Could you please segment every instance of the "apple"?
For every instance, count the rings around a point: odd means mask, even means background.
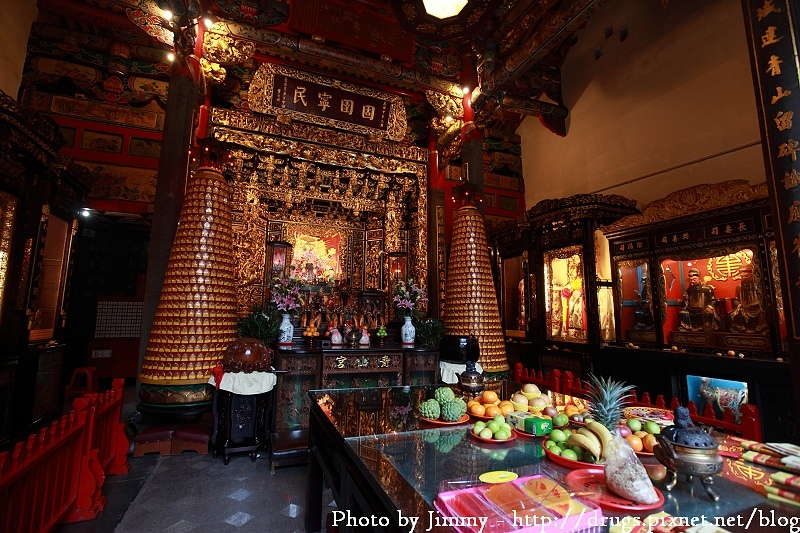
[[[638,431],[642,430],[642,425],[640,420],[633,418],[627,420],[626,424],[629,429],[634,433]]]
[[[647,421],[644,426],[644,430],[651,434],[659,434],[660,432],[660,426],[656,423],[652,421]]]
[[[548,406],[543,409],[542,414],[546,415],[554,418],[559,414],[558,409],[552,406]]]
[[[522,386],[522,392],[529,393],[540,393],[540,390],[536,384],[531,383],[527,383]]]
[[[553,417],[553,425],[557,427],[563,427],[569,425],[569,419],[567,415],[563,413],[559,413]]]

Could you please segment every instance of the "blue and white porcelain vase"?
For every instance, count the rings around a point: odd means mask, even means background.
[[[409,316],[404,317],[405,322],[401,328],[401,343],[404,345],[414,345],[416,331],[414,326],[412,322],[412,318],[413,317]]]
[[[282,349],[289,349],[293,344],[293,339],[294,327],[291,322],[290,318],[290,314],[282,314],[282,321],[279,327],[278,346]]]

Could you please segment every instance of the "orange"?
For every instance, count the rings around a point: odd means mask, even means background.
[[[513,406],[511,400],[504,400],[500,402],[499,406],[501,407],[505,405],[512,406]]]
[[[485,410],[484,415],[493,417],[498,414],[501,414],[501,410],[498,406],[491,404],[487,404],[489,405],[485,405]]]
[[[633,434],[637,436],[644,441],[644,438],[650,434],[643,430],[641,430],[633,433]]]
[[[485,412],[485,409],[483,405],[477,403],[473,403],[468,409],[469,413],[473,415],[480,416],[484,416]]]
[[[500,410],[502,415],[505,416],[509,413],[515,411],[515,408],[510,403],[508,404],[501,403],[499,407]]]
[[[648,452],[653,452],[653,449],[657,442],[655,435],[649,434],[642,439],[644,449]]]
[[[474,399],[473,400],[469,400],[467,403],[467,407],[468,409],[473,405],[478,404],[478,405],[482,404],[478,401]]]
[[[499,400],[499,399],[496,392],[492,391],[484,391],[482,395],[482,402],[485,404],[492,404],[497,401]]]
[[[642,439],[635,435],[629,435],[625,437],[625,438],[630,446],[634,451],[638,452],[642,451],[643,447],[643,443]]]

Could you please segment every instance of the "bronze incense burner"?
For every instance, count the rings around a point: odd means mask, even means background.
[[[719,496],[713,491],[713,476],[722,471],[723,467],[723,459],[718,453],[718,443],[705,428],[696,427],[690,419],[688,409],[680,406],[675,409],[675,425],[666,428],[656,436],[659,445],[654,447],[654,455],[667,469],[668,476],[665,485],[665,490],[670,490],[676,486],[678,473],[685,475],[687,483],[692,483],[694,476],[699,476],[702,484],[709,497],[715,501],[719,501]]]

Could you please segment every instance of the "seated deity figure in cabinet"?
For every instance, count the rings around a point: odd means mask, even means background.
[[[687,289],[683,296],[684,302],[684,309],[679,312],[680,325],[679,329],[683,331],[718,331],[720,320],[714,305],[716,300],[713,286],[701,281],[699,269],[693,268],[688,271],[688,284]]]
[[[649,294],[649,287],[647,277],[648,276],[644,275],[641,278],[641,284],[642,288],[641,292],[637,291],[634,291],[638,299],[639,308],[633,312],[636,320],[635,329],[654,329],[654,320],[651,312],[650,305],[651,302]]]
[[[768,328],[764,308],[757,292],[757,288],[754,279],[753,265],[743,265],[739,271],[741,277],[740,284],[736,287],[733,308],[729,315],[731,322],[731,331],[748,333],[768,334]]]

